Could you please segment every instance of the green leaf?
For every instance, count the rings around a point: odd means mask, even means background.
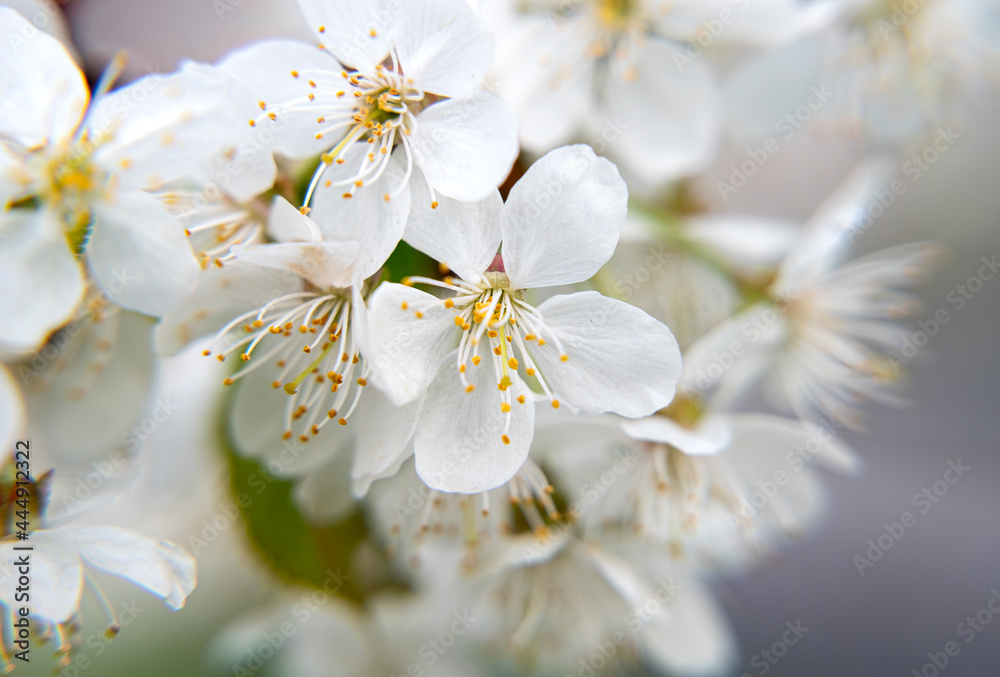
[[[367,538],[363,513],[359,507],[342,520],[328,525],[314,525],[303,516],[293,501],[294,482],[275,477],[254,460],[242,457],[235,451],[231,436],[227,433],[224,447],[230,472],[231,491],[235,502],[239,507],[248,540],[253,550],[277,577],[293,583],[329,590],[330,585],[338,586],[337,593],[342,599],[360,603],[364,593],[351,569],[355,551]],[[348,574],[346,580],[341,580],[341,574]]]

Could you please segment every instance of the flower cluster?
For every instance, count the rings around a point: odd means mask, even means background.
[[[866,158],[804,222],[724,210],[736,182],[714,199],[711,171],[727,138],[760,138],[761,120],[779,119],[776,133],[808,121],[815,134],[858,133],[904,150],[950,114],[935,104],[996,64],[995,43],[978,31],[979,3],[930,0],[902,18],[886,2],[571,0],[467,2],[463,0],[298,0],[313,40],[273,39],[245,45],[212,64],[192,62],[118,86],[125,60],[115,56],[91,87],[68,46],[6,6],[0,9],[0,435],[4,450],[30,436],[33,468],[55,470],[32,482],[37,593],[30,611],[67,664],[79,638],[83,582],[109,607],[83,563],[129,578],[178,608],[195,588],[195,559],[181,547],[122,528],[62,523],[121,498],[150,461],[142,446],[175,407],[159,399],[147,419],[156,370],[187,369],[172,355],[200,356],[184,379],[202,385],[213,433],[192,454],[209,456],[221,445],[234,469],[251,466],[290,491],[285,509],[319,527],[305,533],[367,572],[355,593],[366,611],[334,604],[281,651],[281,675],[407,673],[439,626],[460,637],[464,650],[435,654],[435,674],[586,673],[637,663],[670,674],[719,674],[731,668],[735,641],[704,582],[757,565],[789,538],[803,536],[824,512],[821,468],[850,475],[861,463],[839,432],[861,427],[868,402],[897,403],[901,366],[891,355],[916,307],[912,291],[937,254],[926,242],[855,257],[853,241],[872,224],[872,201],[892,178],[883,160]],[[1,481],[0,572],[16,571],[12,460]],[[261,612],[226,631],[219,645],[237,657],[251,634],[279,617]],[[792,100],[803,84],[829,86],[803,119],[770,108]],[[100,481],[81,497],[81,476],[102,467]],[[12,589],[1,586],[0,604],[16,615]],[[0,669],[14,665],[4,633]],[[771,74],[777,64],[795,63],[791,77]],[[336,540],[348,522],[362,534]],[[614,656],[593,652],[613,638]],[[952,50],[963,28],[968,50]],[[121,629],[109,610],[108,633]]]

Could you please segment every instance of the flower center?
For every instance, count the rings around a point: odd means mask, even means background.
[[[25,153],[29,176],[35,177],[31,196],[57,209],[62,218],[68,243],[76,256],[82,256],[89,236],[92,219],[92,203],[102,200],[109,183],[108,174],[96,166],[92,158],[95,146],[85,132],[80,138],[61,147],[46,147]]]
[[[352,169],[322,183],[326,187],[344,187],[344,199],[352,198],[356,189],[375,182],[387,167],[393,147],[401,143],[410,154],[408,137],[415,125],[415,115],[437,99],[415,87],[413,79],[405,76],[398,67],[395,56],[390,56],[371,73],[347,70],[335,71],[321,69],[291,70],[291,76],[308,84],[306,96],[272,107],[263,101],[257,102],[265,114],[249,123],[254,126],[265,117],[275,122],[282,113],[306,111],[317,114],[315,139],[338,139],[336,144],[324,154],[302,203],[308,206],[328,167],[357,163]],[[356,142],[367,142],[368,150],[360,158],[347,156]],[[387,201],[404,186],[409,177],[410,166],[408,162],[407,175],[399,188],[384,195]]]
[[[309,442],[329,421],[337,420],[340,425],[346,425],[358,402],[362,389],[367,383],[368,366],[359,353],[351,323],[351,300],[348,290],[305,290],[274,299],[259,309],[240,315],[220,331],[211,350],[203,351],[206,356],[215,353],[220,362],[238,350],[245,366],[223,382],[230,385],[264,365],[276,365],[278,373],[270,385],[275,389],[282,388],[289,396],[286,406],[284,440],[297,436],[301,442]],[[305,344],[292,337],[307,337]]]
[[[509,427],[513,406],[522,405],[535,394],[514,376],[523,368],[526,377],[533,378],[554,408],[559,408],[560,402],[554,395],[527,347],[533,343],[531,351],[556,350],[562,363],[570,360],[558,337],[546,327],[539,312],[524,300],[523,291],[511,289],[507,274],[500,272],[487,272],[483,281],[476,284],[453,278],[438,281],[428,278],[407,278],[403,284],[426,284],[452,290],[456,295],[439,302],[455,312],[454,322],[461,331],[456,364],[462,385],[469,394],[477,387],[466,378],[471,370],[479,368],[485,359],[487,370],[491,366],[499,397],[501,410]],[[423,319],[423,312],[415,308],[414,313],[417,319]],[[510,444],[508,434],[502,434],[504,444]],[[409,310],[405,303],[402,309]]]

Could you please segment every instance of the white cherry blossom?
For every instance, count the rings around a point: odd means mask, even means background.
[[[429,485],[440,490],[473,493],[495,487],[512,477],[526,457],[532,436],[535,398],[591,413],[613,411],[632,418],[647,415],[670,403],[680,368],[679,348],[668,328],[636,308],[591,291],[554,296],[537,307],[526,302],[525,290],[578,283],[590,278],[613,253],[625,217],[627,192],[613,165],[582,145],[555,150],[534,164],[511,191],[505,205],[496,195],[476,203],[443,202],[436,210],[413,210],[405,237],[409,243],[447,265],[457,276],[443,281],[416,277],[409,281],[453,292],[443,299],[402,284],[382,284],[371,299],[373,361],[382,389],[400,406],[427,393],[414,437],[417,472]],[[540,393],[536,393],[524,379],[532,379]],[[502,241],[502,260],[495,257]]]
[[[83,296],[88,272],[123,307],[154,315],[163,314],[189,291],[197,272],[196,262],[176,220],[146,190],[183,174],[218,148],[218,133],[225,120],[224,76],[206,67],[189,64],[177,75],[145,77],[108,95],[104,93],[118,66],[112,65],[93,102],[82,74],[61,43],[43,33],[17,47],[5,37],[18,34],[28,22],[10,9],[0,8],[0,118],[0,200],[7,208],[0,218],[0,312],[18,321],[4,322],[0,342],[13,350],[28,351],[39,346],[49,333],[70,319]]]
[[[286,40],[255,43],[230,55],[219,65],[245,82],[260,99],[258,115],[250,124],[275,130],[274,151],[293,158],[322,158],[304,200],[321,226],[345,220],[362,220],[372,228],[385,228],[387,204],[408,192],[409,178],[418,167],[431,187],[431,193],[463,200],[481,199],[502,182],[517,155],[516,123],[513,113],[498,99],[479,88],[493,55],[493,40],[463,0],[413,0],[406,2],[327,0],[300,0],[299,5],[321,43],[317,46]],[[397,155],[405,170],[393,179],[384,175]]]

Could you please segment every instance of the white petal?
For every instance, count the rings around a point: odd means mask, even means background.
[[[154,335],[157,352],[163,355],[173,355],[195,339],[216,332],[238,316],[253,309],[258,309],[274,298],[302,290],[302,280],[282,270],[262,267],[252,263],[236,259],[226,263],[223,268],[211,268],[200,276],[195,290],[175,309],[164,316]]]
[[[692,429],[685,428],[671,419],[660,416],[652,416],[643,419],[623,421],[621,427],[632,439],[668,444],[688,455],[695,456],[716,454],[728,447],[732,439],[732,430],[724,417],[709,416],[702,420],[696,428]]]
[[[228,77],[213,67],[189,63],[179,72],[168,76],[152,75],[141,78],[99,99],[88,115],[85,124],[96,147],[93,161],[117,177],[119,187],[150,188],[194,172],[222,146],[231,131],[231,103],[226,94]]]
[[[589,146],[577,145],[554,150],[536,162],[511,189],[501,217],[504,265],[513,289],[519,289],[576,283],[589,279],[611,256],[617,244],[627,211],[627,189],[613,164],[602,158],[598,158]]]
[[[274,140],[271,132],[262,125],[251,127],[247,122],[261,114],[258,103],[244,84],[224,71],[218,70],[226,87],[226,96],[231,102],[231,110],[228,111],[230,129],[225,143],[206,163],[202,171],[194,177],[206,186],[214,183],[236,202],[246,203],[256,196],[267,191],[273,186],[277,173],[277,168],[268,143]]]
[[[506,41],[504,53],[496,59],[495,71],[500,96],[514,108],[518,117],[521,141],[525,149],[540,155],[554,148],[570,142],[574,134],[581,130],[593,107],[592,93],[594,78],[593,61],[581,53],[583,46],[572,22],[554,24],[547,17],[519,16],[514,27],[498,33],[502,44]]]
[[[400,284],[384,283],[369,298],[369,316],[372,354],[369,358],[377,377],[376,385],[398,406],[411,402],[421,395],[437,375],[443,358],[454,347],[457,328],[454,322],[455,310],[445,308],[443,301],[429,294]],[[422,312],[423,318],[416,318],[415,312]]]
[[[32,374],[39,380],[26,394],[32,426],[37,428],[44,443],[48,460],[63,476],[79,470],[81,478],[94,470],[94,463],[104,463],[113,449],[131,449],[139,445],[140,439],[128,429],[139,421],[149,398],[155,362],[150,341],[151,318],[128,312],[108,312],[101,319],[87,318],[70,325],[53,337],[49,345],[61,352],[52,362],[32,362],[41,368]],[[168,397],[165,410],[171,414],[175,408]]]
[[[754,460],[762,461],[764,456],[786,463],[788,453],[798,450],[811,461],[815,461],[834,471],[849,475],[858,473],[862,465],[861,458],[845,443],[837,438],[835,431],[811,423],[778,416],[760,414],[730,415],[734,433],[734,449],[739,448],[741,454],[749,454],[751,465]]]
[[[719,215],[710,217],[692,217],[684,220],[685,236],[710,248],[734,267],[748,274],[759,274],[764,270],[776,267],[788,250],[801,229],[795,222],[778,219],[744,216]]]
[[[7,368],[0,364],[0,444],[6,449],[12,448],[17,437],[23,432],[25,425],[25,407],[20,389],[17,385],[12,374]]]
[[[709,590],[693,580],[687,579],[681,585],[681,589],[665,608],[670,614],[661,613],[652,617],[652,622],[645,624],[641,632],[641,638],[647,660],[665,673],[691,675],[719,675],[730,674],[736,657],[736,645],[726,618]]]
[[[32,616],[56,623],[64,622],[75,614],[79,605],[83,586],[83,572],[82,563],[72,544],[60,530],[42,530],[31,532],[29,544],[35,549],[30,552],[31,564],[29,575],[32,581],[30,607]],[[25,605],[15,599],[15,585],[10,584],[18,579],[19,573],[14,564],[26,552],[13,550],[13,547],[25,544],[12,539],[0,542],[0,576],[7,584],[0,587],[0,600],[11,610]]]
[[[847,253],[853,234],[869,222],[870,218],[865,211],[879,187],[896,171],[888,160],[871,160],[855,169],[822,204],[808,221],[802,233],[783,263],[774,287],[781,293],[793,294],[842,259]]]
[[[267,228],[268,234],[274,239],[281,243],[294,242],[317,242],[323,239],[322,233],[315,222],[292,205],[282,196],[276,195],[272,202],[271,208],[268,215]]]
[[[70,319],[82,299],[85,289],[83,272],[70,250],[60,222],[49,212],[17,209],[0,215],[0,316],[7,318],[0,325],[0,342],[13,351],[26,352],[39,347],[51,332]]]
[[[346,517],[356,505],[351,492],[351,465],[352,459],[350,453],[337,453],[328,458],[326,463],[306,473],[296,485],[294,491],[294,501],[310,521],[320,524],[334,522]],[[330,430],[335,433],[344,432],[339,430]]]
[[[338,62],[326,51],[301,42],[290,40],[268,40],[255,43],[231,53],[219,63],[219,67],[239,80],[246,86],[251,96],[273,107],[293,101],[305,101],[311,90],[307,77],[294,78],[291,71],[318,71],[339,75],[341,68]],[[293,112],[279,112],[273,121],[265,117],[256,126],[274,133],[272,147],[274,151],[295,159],[317,156],[331,146],[329,140],[316,140],[317,124],[315,111],[300,110]],[[265,114],[258,109],[257,116]]]
[[[334,164],[327,168],[312,200],[310,216],[316,222],[327,240],[353,240],[361,244],[356,275],[363,280],[371,276],[383,265],[402,237],[410,207],[410,192],[407,185],[400,190],[405,174],[405,156],[401,151],[394,152],[383,174],[376,182],[357,189],[352,198],[344,199],[345,190],[343,186],[325,185],[328,180],[334,183],[343,178],[353,176],[360,161],[360,156],[367,152],[367,143],[356,144],[345,156],[347,161],[341,168]]]
[[[198,275],[199,267],[188,241],[176,219],[168,213],[162,203],[139,190],[114,195],[114,202],[96,204],[93,232],[86,250],[90,269],[111,301],[121,306],[155,316],[163,315],[176,307],[193,288]]]
[[[53,37],[41,32],[16,12],[6,7],[0,7],[0,35],[4,36],[0,43],[0,134],[9,136],[27,148],[64,141],[70,137],[78,124],[89,101],[89,91],[83,75],[63,45]]]
[[[508,106],[491,94],[480,91],[466,99],[453,99],[430,106],[417,116],[417,127],[408,141],[416,164],[423,172],[428,183],[440,194],[466,201],[482,199],[499,186],[508,175],[518,152],[516,116]]]
[[[397,17],[403,10],[402,3],[385,0],[368,0],[362,3],[339,0],[298,0],[298,4],[309,26],[315,33],[321,43],[347,67],[370,72],[389,55],[390,28],[398,21]]]
[[[107,526],[82,526],[70,525],[60,529],[75,545],[81,557],[94,566],[132,581],[160,597],[173,609],[180,609],[196,586],[196,564],[194,558],[183,549],[167,541],[154,539],[123,528]]]
[[[562,354],[555,342],[547,339],[545,348],[534,347],[531,352],[545,379],[557,397],[587,413],[613,412],[632,418],[646,416],[671,403],[681,371],[681,357],[676,341],[668,328],[642,311],[623,302],[590,291],[552,297],[537,308],[547,329],[555,335],[561,344]],[[563,353],[569,358],[566,362],[560,360]]]
[[[307,280],[319,289],[326,290],[349,287],[353,280],[353,271],[357,261],[359,247],[356,242],[341,242],[323,241],[321,242],[301,242],[242,245],[234,246],[231,251],[236,258],[265,267],[289,271],[294,274]]]
[[[624,164],[642,175],[646,181],[659,183],[704,169],[712,157],[717,141],[720,119],[714,86],[703,63],[697,59],[680,67],[673,61],[681,52],[664,42],[652,41],[643,49],[636,79],[631,81],[613,74],[609,78],[606,94],[611,121],[616,124],[607,126],[609,136],[619,129],[621,134],[608,140],[609,151],[622,159]]]
[[[442,197],[437,200],[437,208],[431,208],[431,197],[423,177],[416,172],[411,182],[412,194],[412,205],[404,237],[409,244],[447,266],[465,280],[472,282],[478,282],[495,257],[501,243],[500,216],[503,204],[498,191],[494,189],[489,197],[473,202],[465,202]]]
[[[509,414],[501,412],[501,397],[489,366],[485,365],[474,369],[467,375],[469,382],[477,387],[468,393],[460,380],[454,359],[446,359],[438,376],[428,389],[414,438],[414,451],[417,472],[423,481],[431,487],[445,492],[476,493],[498,487],[512,478],[527,457],[533,434],[534,422],[534,400],[528,397],[522,405],[514,400]],[[513,372],[513,393],[528,393],[526,385]],[[510,442],[502,440],[505,434]]]
[[[398,408],[376,389],[368,388],[350,421],[355,427],[358,435],[351,475],[354,497],[363,498],[374,480],[394,475],[408,455],[406,451],[415,430],[422,403],[418,400]]]
[[[423,90],[443,97],[460,98],[469,97],[486,75],[493,58],[494,39],[464,0],[435,0],[431,2],[400,2],[401,12],[393,38],[403,71]]]

